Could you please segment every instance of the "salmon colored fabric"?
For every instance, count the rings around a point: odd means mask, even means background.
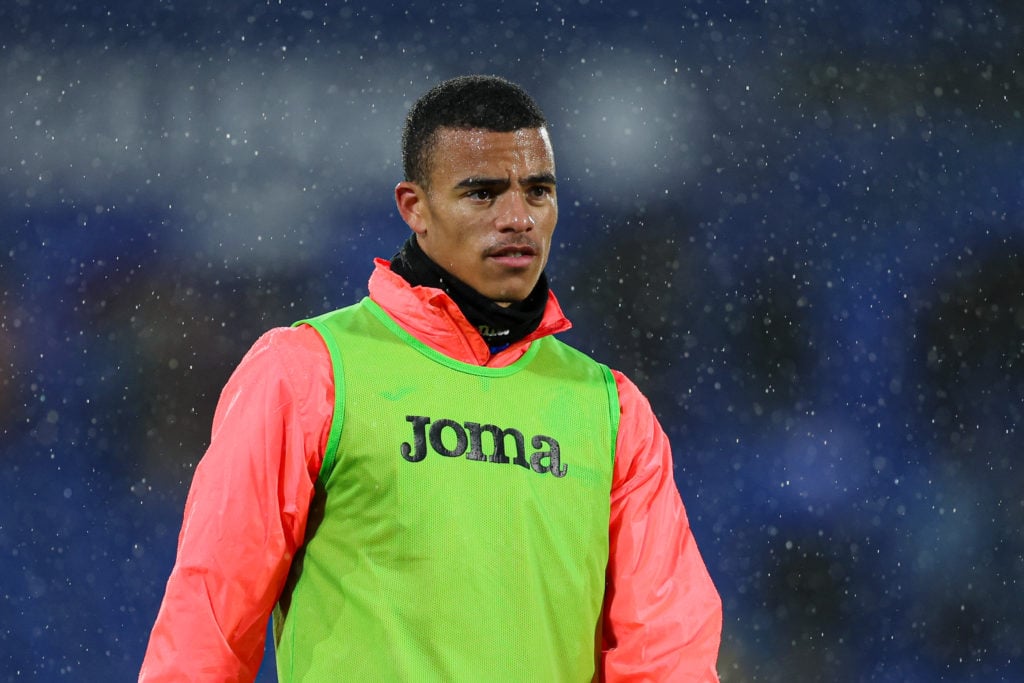
[[[197,681],[253,682],[263,657],[267,621],[285,582],[292,560],[304,540],[306,519],[331,424],[334,388],[330,358],[318,334],[308,326],[272,329],[255,343],[224,388],[214,418],[211,444],[196,470],[186,504],[176,561],[148,645],[139,680],[146,683]],[[613,371],[620,396],[621,414],[614,467],[610,525],[610,552],[601,659],[603,681],[714,683],[722,620],[721,602],[696,546],[674,482],[670,446],[646,399],[624,375]],[[379,259],[369,282],[370,297],[405,329],[435,350],[467,363],[503,368],[519,358],[533,339],[566,330],[570,325],[552,294],[541,323],[532,335],[495,355],[446,294],[435,288],[411,287]]]

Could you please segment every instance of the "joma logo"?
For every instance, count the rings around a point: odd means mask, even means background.
[[[504,329],[496,328],[486,324],[478,326],[478,330],[482,336],[488,337],[507,336],[511,333],[509,329]]]
[[[412,424],[413,436],[411,443],[401,443],[401,457],[410,462],[420,462],[427,456],[428,448],[440,455],[453,458],[465,456],[467,460],[485,461],[504,464],[512,463],[541,474],[549,473],[558,478],[565,477],[568,465],[560,463],[560,446],[554,438],[542,435],[534,435],[530,441],[534,452],[527,457],[525,436],[519,430],[512,428],[504,429],[494,425],[469,422],[462,424],[450,419],[440,419],[433,421],[428,417],[409,415],[405,419]],[[511,459],[505,447],[511,438],[515,456]],[[487,452],[485,452],[485,433],[487,436]]]

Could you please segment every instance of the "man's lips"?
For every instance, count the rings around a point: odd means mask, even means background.
[[[485,254],[488,258],[493,259],[504,266],[516,268],[522,268],[529,267],[533,262],[537,255],[537,250],[532,244],[513,244],[493,248],[486,251]]]

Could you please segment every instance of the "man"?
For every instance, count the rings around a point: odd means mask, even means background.
[[[404,180],[394,190],[399,212],[414,233],[391,262],[377,260],[366,300],[288,329],[273,330],[256,342],[226,386],[216,413],[210,448],[198,466],[186,505],[177,558],[142,667],[142,681],[252,681],[261,662],[266,621],[273,609],[278,672],[281,681],[715,681],[722,606],[693,540],[673,479],[670,447],[646,400],[628,379],[553,339],[569,326],[543,276],[557,217],[555,164],[544,117],[525,91],[501,78],[460,77],[438,85],[412,106],[403,135]]]

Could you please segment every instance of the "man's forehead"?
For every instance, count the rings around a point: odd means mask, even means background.
[[[480,128],[468,128],[440,127],[435,134],[435,143],[444,140],[460,141],[464,142],[472,140],[485,141],[493,141],[512,140],[523,143],[539,140],[550,146],[550,137],[546,127],[528,128],[522,128],[509,131],[497,131]]]
[[[531,165],[530,173],[540,170],[553,170],[554,160],[549,136],[545,127],[520,129],[504,132],[481,129],[441,128],[436,132],[431,156],[432,165],[438,170],[436,164],[447,166],[484,165],[497,162],[510,161]]]

